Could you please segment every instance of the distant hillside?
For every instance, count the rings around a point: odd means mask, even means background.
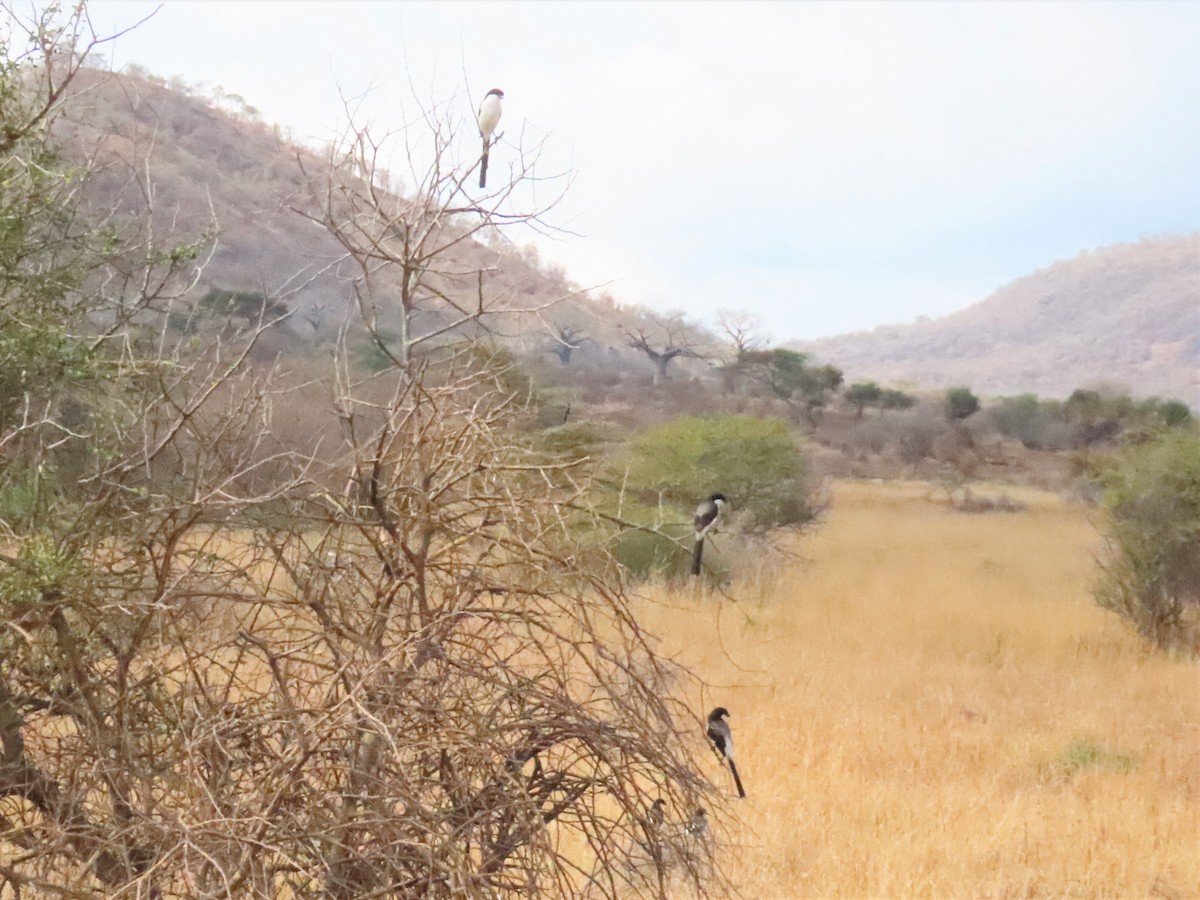
[[[149,174],[160,235],[169,223],[183,236],[216,225],[218,243],[199,290],[261,291],[283,298],[297,313],[262,345],[266,355],[322,351],[348,313],[353,320],[351,289],[338,264],[343,249],[324,230],[305,220],[296,209],[316,210],[324,163],[319,154],[292,144],[278,128],[264,124],[233,94],[205,97],[181,84],[150,76],[84,72],[76,86],[79,93],[58,136],[80,156],[99,160],[102,168],[92,184],[93,197],[105,207],[117,201],[134,217],[145,206],[144,175]],[[1200,235],[1156,239],[1084,253],[1013,282],[979,304],[940,320],[830,338],[800,347],[845,370],[848,381],[868,379],[933,388],[962,384],[984,394],[1031,392],[1063,397],[1076,387],[1105,382],[1145,394],[1173,395],[1200,405]],[[717,341],[693,323],[626,306],[605,293],[580,292],[563,271],[542,266],[531,248],[516,247],[501,238],[484,244],[470,240],[460,245],[460,269],[488,271],[488,290],[515,305],[533,307],[570,295],[543,317],[528,316],[504,330],[507,344],[517,351],[553,362],[554,331],[564,329],[579,346],[570,365],[622,378],[649,379],[653,368],[645,355],[628,347],[626,333],[640,331],[661,346],[670,338],[715,357]],[[675,378],[710,372],[709,363],[682,355],[672,365]]]
[[[280,128],[264,124],[232,93],[208,98],[180,83],[142,73],[123,75],[84,70],[72,87],[76,94],[55,134],[72,155],[98,163],[89,185],[90,198],[103,209],[117,204],[133,219],[144,215],[148,174],[158,236],[174,233],[179,241],[216,227],[216,248],[195,294],[214,288],[265,293],[282,299],[296,313],[262,343],[262,354],[303,354],[329,345],[347,315],[354,321],[353,298],[340,244],[296,210],[319,213],[327,162],[318,153],[290,142]],[[690,345],[710,344],[712,337],[694,325],[624,305],[603,292],[580,292],[562,270],[541,266],[535,250],[498,238],[486,244],[468,240],[455,247],[454,269],[486,271],[485,289],[503,305],[532,308],[568,297],[544,314],[506,323],[505,342],[517,351],[552,359],[553,331],[566,328],[580,345],[572,363],[618,370],[648,381],[654,368],[644,354],[629,347],[625,333],[641,331],[653,341],[666,341],[669,334]],[[698,359],[680,358],[674,367],[680,374],[704,372],[709,367]],[[473,306],[477,287],[473,278],[457,299]]]
[[[1064,397],[1077,387],[1103,383],[1128,388],[1136,394],[1174,396],[1193,404],[1200,403],[1200,234],[1149,239],[1085,252],[1010,283],[982,302],[938,320],[844,335],[806,344],[803,348],[844,369],[851,377],[935,388],[963,385],[988,395],[1034,392],[1049,397]]]

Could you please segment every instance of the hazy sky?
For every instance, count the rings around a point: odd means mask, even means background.
[[[541,252],[583,285],[607,282],[616,298],[711,321],[720,308],[751,311],[776,340],[813,337],[945,314],[982,299],[1004,283],[1087,248],[1200,226],[1200,2],[664,3],[172,2],[106,51],[116,69],[134,61],[159,74],[234,92],[299,138],[325,143],[345,124],[340,92],[362,98],[361,115],[380,131],[401,128],[418,98],[456,102],[467,118],[488,88],[503,87],[506,142],[520,133],[549,136],[539,173],[574,170],[574,184],[550,220],[580,235],[540,244]],[[157,7],[133,0],[91,0],[92,21],[102,30],[133,23]],[[504,168],[504,146],[493,152],[492,173]]]

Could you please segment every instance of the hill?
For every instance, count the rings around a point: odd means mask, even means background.
[[[296,313],[261,348],[269,356],[323,352],[354,307],[351,283],[339,266],[344,250],[330,234],[301,215],[319,209],[322,176],[329,165],[319,152],[295,145],[279,127],[264,124],[233,93],[204,96],[175,79],[170,82],[143,72],[123,75],[84,71],[61,136],[78,155],[102,163],[91,189],[97,202],[138,213],[152,192],[160,232],[169,225],[184,234],[215,228],[217,242],[196,296],[211,288],[260,292],[283,299]],[[1105,383],[1143,394],[1160,394],[1200,402],[1200,235],[1158,238],[1086,252],[1014,281],[980,303],[939,320],[839,336],[797,346],[844,370],[848,381],[870,379],[932,390],[960,384],[990,395],[1030,392],[1061,398],[1077,387]],[[620,381],[649,382],[654,370],[646,354],[630,347],[628,334],[641,332],[661,348],[673,342],[715,360],[722,350],[717,339],[693,322],[626,305],[603,291],[580,290],[561,269],[541,265],[535,250],[498,239],[484,243],[470,239],[457,247],[459,269],[487,271],[492,292],[524,307],[549,307],[547,314],[522,317],[504,336],[511,350],[555,366],[556,334],[565,333],[579,346],[570,367]],[[684,355],[671,364],[676,377],[700,377],[710,370],[708,361]],[[462,287],[462,301],[471,303],[475,283]]]
[[[293,143],[283,128],[262,123],[237,95],[218,90],[207,96],[176,79],[169,81],[137,69],[126,75],[84,69],[72,85],[75,94],[55,132],[72,157],[94,164],[88,187],[90,201],[104,210],[119,208],[135,222],[151,205],[158,239],[169,233],[179,241],[211,230],[215,235],[213,253],[193,294],[198,298],[208,290],[257,292],[284,302],[294,313],[261,344],[260,356],[323,354],[345,320],[355,321],[352,271],[340,242],[306,215],[320,218],[329,171],[329,147],[324,153]],[[630,347],[628,334],[640,332],[658,344],[674,341],[696,347],[710,345],[713,337],[691,322],[622,304],[606,292],[580,289],[561,269],[542,265],[533,246],[517,246],[498,234],[488,241],[464,240],[454,245],[448,269],[486,273],[488,294],[509,308],[545,308],[546,314],[523,316],[504,331],[507,345],[518,352],[549,358],[563,329],[580,345],[576,361],[652,378],[653,367],[645,354]],[[478,286],[473,278],[466,284],[441,285],[452,301],[474,306]],[[708,367],[698,359],[682,358],[675,367],[681,372],[699,373]],[[391,289],[386,272],[379,278]]]
[[[890,383],[910,382],[930,389],[961,385],[992,395],[1032,392],[1062,398],[1078,387],[1103,383],[1125,387],[1137,394],[1175,396],[1194,404],[1200,401],[1200,234],[1156,238],[1102,248],[1056,263],[1002,287],[984,301],[940,319],[910,325],[885,327],[806,343],[803,348],[859,377]]]

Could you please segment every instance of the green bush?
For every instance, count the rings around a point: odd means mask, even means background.
[[[1077,446],[1086,446],[1112,441],[1125,433],[1141,438],[1165,429],[1190,428],[1194,420],[1187,404],[1179,400],[1154,397],[1137,400],[1126,394],[1079,389],[1074,391],[1062,407],[1063,417],[1073,428],[1073,443]]]
[[[1189,406],[1181,401],[1172,399],[1164,400],[1158,400],[1154,407],[1154,413],[1167,428],[1181,428],[1189,426],[1194,420]],[[1150,402],[1154,402],[1156,398],[1152,398]]]
[[[692,557],[692,528],[666,525],[661,527],[661,533],[635,529],[624,530],[613,543],[613,554],[620,565],[634,578],[640,580],[659,578],[670,580],[681,580],[689,577]],[[730,562],[720,553],[721,543],[709,541],[706,545],[704,559],[705,575],[719,583],[727,581],[731,574]]]
[[[662,504],[675,508],[687,523],[696,505],[716,490],[726,495],[733,510],[752,513],[752,525],[758,529],[803,524],[815,517],[807,495],[805,458],[790,427],[782,420],[740,415],[725,415],[708,417],[686,417],[642,431],[633,437],[629,450],[619,462],[616,480],[642,504],[655,509]]]
[[[978,397],[967,387],[953,387],[946,392],[945,407],[946,417],[954,421],[962,421],[974,414],[980,407]]]
[[[897,389],[886,388],[881,391],[879,398],[879,403],[881,410],[906,410],[912,408],[917,402],[915,397]]]
[[[574,460],[597,456],[603,452],[603,447],[609,436],[600,426],[589,422],[571,422],[544,429],[538,435],[538,448],[564,459]]]
[[[1106,530],[1107,550],[1103,563],[1103,575],[1094,593],[1099,604],[1131,621],[1143,635],[1160,646],[1188,645],[1195,639],[1195,614],[1200,601],[1200,437],[1192,433],[1176,431],[1162,434],[1146,443],[1128,447],[1102,467],[1098,477],[1104,490],[1103,501],[1109,515]]]
[[[1102,770],[1119,773],[1129,772],[1136,768],[1138,761],[1135,755],[1111,749],[1088,737],[1080,737],[1073,740],[1054,761],[1046,763],[1040,766],[1042,777],[1048,780],[1064,780],[1069,779],[1080,773],[1092,770]]]
[[[880,402],[883,392],[882,388],[874,381],[858,382],[849,386],[845,393],[845,400],[855,407],[857,416],[861,418],[865,407],[875,405]]]
[[[1070,447],[1072,442],[1072,430],[1065,417],[1062,403],[1054,400],[1043,400],[1033,393],[1001,398],[986,411],[997,431],[1004,436],[1020,441],[1027,448],[1045,450],[1061,450]]]

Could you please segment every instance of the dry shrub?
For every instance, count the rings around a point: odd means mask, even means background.
[[[194,247],[133,246],[128,255],[71,272],[70,308],[101,330],[84,369],[43,385],[38,404],[0,420],[0,896],[273,897],[665,895],[683,881],[699,894],[722,895],[728,886],[710,865],[712,845],[687,832],[680,819],[698,807],[721,810],[697,761],[696,714],[674,694],[689,676],[662,658],[639,622],[604,543],[583,539],[597,533],[588,474],[577,459],[561,460],[527,443],[520,429],[532,413],[502,356],[488,351],[484,335],[512,305],[488,289],[484,271],[464,273],[442,254],[489,225],[490,210],[506,209],[513,183],[460,208],[471,167],[448,157],[454,126],[428,111],[436,158],[424,195],[399,199],[353,173],[380,149],[365,131],[352,130],[348,155],[331,157],[323,208],[310,215],[333,231],[350,255],[365,330],[386,365],[373,371],[351,363],[343,341],[325,391],[308,390],[307,400],[330,410],[302,421],[328,424],[324,445],[297,431],[295,390],[252,364],[256,349],[275,323],[262,317],[242,329],[218,329],[201,342],[175,329],[200,262]],[[33,45],[71,66],[74,35],[89,33],[82,6],[59,33],[52,9],[32,29]],[[18,248],[39,264],[59,260],[62,234],[49,227]],[[479,291],[476,307],[446,300],[446,290],[465,281]],[[657,797],[672,811],[660,829],[645,818]],[[21,97],[10,79],[25,72],[4,68],[0,98]],[[76,207],[54,206],[59,222],[85,223]],[[532,177],[535,153],[523,155],[517,178]]]
[[[664,635],[664,649],[687,665],[704,666],[710,685],[694,703],[728,707],[747,796],[738,823],[722,823],[717,836],[730,847],[730,878],[742,897],[1192,897],[1200,890],[1200,857],[1195,853],[1200,814],[1200,746],[1194,738],[1200,711],[1196,662],[1150,650],[1136,633],[1096,606],[1091,594],[1097,536],[1085,510],[1042,492],[1009,490],[1028,509],[1008,515],[965,516],[948,507],[943,493],[923,483],[841,483],[822,529],[802,542],[806,566],[779,565],[762,577],[734,582],[725,597],[688,589],[655,596],[668,604],[643,607],[642,621]]]

